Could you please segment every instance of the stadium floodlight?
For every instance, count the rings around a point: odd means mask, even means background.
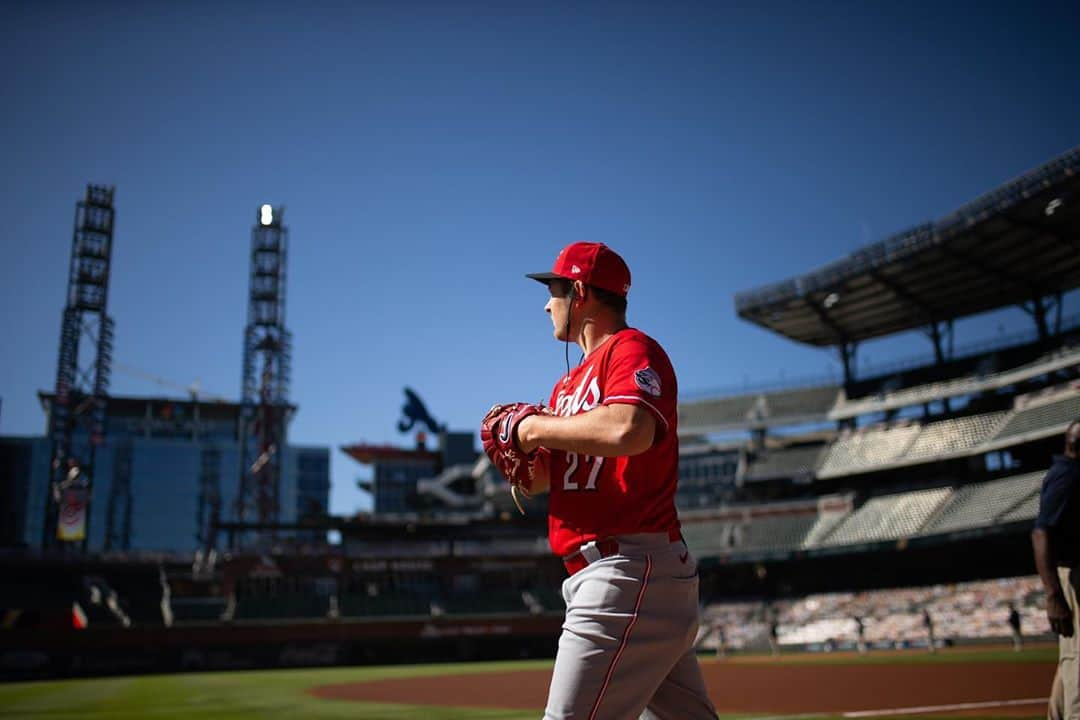
[[[835,292],[830,292],[825,298],[823,302],[824,309],[830,309],[838,303],[840,298],[839,294]]]
[[[1063,201],[1059,198],[1054,198],[1045,206],[1044,212],[1046,216],[1052,216],[1055,212],[1058,209],[1063,206]]]
[[[267,204],[263,204],[260,208],[260,224],[264,226],[268,226],[272,224],[273,220],[273,209],[271,205]]]

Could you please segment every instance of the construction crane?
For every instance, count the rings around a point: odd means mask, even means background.
[[[154,383],[160,386],[184,392],[195,402],[202,400],[217,402],[236,402],[223,396],[202,391],[200,380],[196,379],[191,383],[186,385],[121,362],[113,362],[113,369],[126,375]]]

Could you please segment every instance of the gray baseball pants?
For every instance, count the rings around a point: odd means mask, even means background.
[[[596,560],[564,581],[562,590],[567,609],[549,692],[544,720],[716,720],[716,712],[708,697],[693,645],[698,628],[698,580],[695,562],[682,541],[672,542],[664,533],[617,536],[620,552],[610,557]]]
[[[1048,720],[1080,720],[1080,604],[1078,604],[1078,583],[1080,583],[1080,566],[1072,568],[1066,567],[1057,567],[1058,577],[1068,606],[1072,612],[1073,633],[1071,637],[1059,636],[1059,658],[1048,707]]]

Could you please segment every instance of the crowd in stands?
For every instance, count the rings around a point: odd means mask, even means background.
[[[716,603],[704,608],[701,641],[703,647],[717,649],[722,637],[725,650],[766,649],[769,645],[770,626],[775,623],[779,647],[821,649],[858,647],[860,641],[858,630],[860,620],[863,627],[862,642],[869,648],[927,646],[931,627],[937,643],[992,639],[1009,640],[1013,634],[1008,622],[1011,607],[1019,612],[1022,634],[1029,637],[1046,636],[1050,632],[1045,613],[1042,586],[1037,576],[1021,577],[922,587],[878,590],[854,593],[827,593],[769,603],[757,602]]]

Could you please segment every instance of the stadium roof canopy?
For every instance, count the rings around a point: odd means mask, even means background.
[[[1009,183],[974,200],[936,222],[924,224],[865,247],[840,260],[806,274],[735,295],[738,316],[797,341],[817,346],[843,345],[921,327],[1061,293],[1080,286],[1080,146]]]

